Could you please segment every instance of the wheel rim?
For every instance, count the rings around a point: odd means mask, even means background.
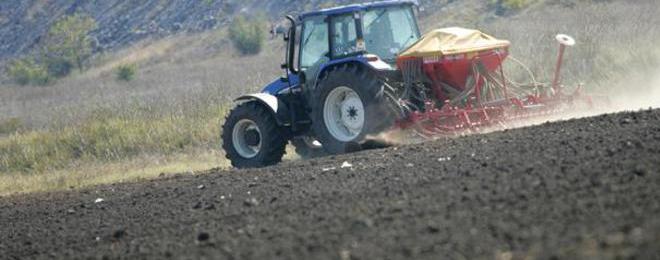
[[[251,158],[256,157],[261,149],[262,141],[261,142],[262,136],[259,128],[255,122],[249,119],[242,119],[236,123],[233,129],[232,136],[232,140],[234,148],[238,154],[245,158]]]
[[[353,140],[361,134],[364,126],[365,119],[364,106],[362,101],[358,94],[353,90],[344,86],[340,86],[331,91],[326,98],[323,112],[325,125],[330,134],[336,139],[343,142],[348,142]]]

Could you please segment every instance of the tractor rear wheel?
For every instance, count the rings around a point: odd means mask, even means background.
[[[358,151],[369,135],[377,134],[391,127],[396,119],[396,114],[392,108],[393,90],[379,79],[368,69],[355,65],[343,65],[334,69],[321,78],[314,93],[313,116],[313,130],[325,150],[332,154],[339,154]]]
[[[255,168],[268,166],[276,164],[280,162],[285,152],[285,147],[288,140],[287,135],[284,129],[278,125],[272,113],[260,103],[253,101],[240,104],[229,113],[222,128],[222,146],[226,154],[226,158],[229,159],[232,165],[237,168]]]

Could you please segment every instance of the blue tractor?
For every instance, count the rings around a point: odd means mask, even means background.
[[[303,156],[314,156],[322,154],[340,154],[361,150],[370,135],[379,133],[391,127],[398,116],[396,106],[394,82],[402,81],[400,72],[396,68],[397,53],[419,40],[420,34],[415,15],[417,1],[397,0],[351,5],[304,13],[297,17],[287,16],[291,24],[283,39],[287,42],[286,61],[281,65],[287,74],[266,86],[261,93],[245,95],[235,100],[240,103],[228,114],[222,130],[223,147],[227,157],[235,168],[249,168],[269,166],[280,162],[285,152],[285,147],[289,142],[295,146],[296,152]]]

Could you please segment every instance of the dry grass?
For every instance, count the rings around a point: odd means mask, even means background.
[[[559,47],[554,40],[554,35],[561,33],[569,34],[576,38],[578,45],[568,50],[563,74],[567,83],[584,82],[596,88],[611,88],[613,81],[624,78],[631,73],[638,72],[646,73],[659,67],[660,50],[655,43],[660,39],[660,30],[656,26],[660,21],[660,4],[653,0],[639,0],[632,3],[626,1],[600,2],[592,3],[578,2],[567,7],[559,4],[552,5],[548,4],[538,6],[512,19],[500,20],[483,26],[488,32],[510,40],[514,43],[512,53],[531,67],[533,71],[543,79],[548,80],[552,77],[553,67]]]
[[[77,189],[112,183],[128,183],[156,178],[182,174],[202,174],[213,168],[230,168],[229,162],[224,157],[224,153],[218,149],[198,149],[180,153],[165,155],[154,155],[144,154],[134,157],[118,161],[90,161],[77,165],[72,165],[64,169],[52,170],[41,173],[33,172],[29,173],[23,172],[5,172],[0,175],[0,197],[26,193],[58,191]],[[292,147],[287,147],[287,153],[282,160],[286,161],[299,160]]]
[[[14,173],[5,173],[0,176],[0,196],[22,193],[41,192],[59,190],[77,189],[101,184],[131,182],[176,174],[197,174],[215,167],[228,167],[227,162],[222,159],[222,155],[213,151],[205,152],[178,154],[167,156],[141,156],[127,160],[115,162],[94,162],[79,166],[73,166],[66,169],[50,171],[46,174]]]
[[[244,93],[257,91],[264,85],[282,73],[278,66],[284,57],[281,40],[269,41],[260,55],[242,57],[231,47],[225,30],[192,35],[179,34],[165,39],[144,41],[124,50],[96,57],[94,67],[82,74],[76,74],[49,87],[31,87],[3,86],[0,92],[0,123],[9,122],[2,132],[11,132],[18,121],[21,130],[0,138],[0,178],[0,194],[61,189],[157,176],[162,172],[175,172],[227,166],[219,151],[219,124],[234,97]],[[527,63],[542,81],[549,81],[557,50],[554,36],[557,32],[575,35],[579,45],[569,50],[565,72],[565,83],[584,82],[594,90],[625,93],[648,93],[654,89],[647,79],[659,71],[660,49],[654,45],[660,38],[660,15],[660,5],[655,0],[591,2],[565,0],[544,2],[539,1],[518,15],[506,18],[478,17],[488,9],[487,1],[465,0],[426,17],[422,24],[423,29],[454,25],[479,28],[495,36],[511,40],[513,55]],[[139,69],[134,80],[128,82],[116,81],[113,69],[120,64],[137,64]]]
[[[220,31],[194,35],[179,35],[161,40],[143,42],[131,48],[96,58],[96,66],[82,74],[74,75],[48,87],[29,87],[7,86],[0,91],[0,173],[0,189],[4,192],[59,189],[71,186],[79,187],[112,181],[138,175],[151,176],[157,171],[178,172],[182,163],[195,164],[194,170],[228,166],[219,150],[220,124],[231,104],[231,99],[243,93],[257,91],[276,76],[282,43],[274,41],[259,55],[242,58],[223,40],[225,32]],[[116,81],[113,69],[117,65],[131,62],[139,65],[136,78],[129,82]],[[159,158],[167,157],[169,163],[153,165],[146,169],[133,167],[131,162],[139,158]]]
[[[201,148],[212,149],[219,146],[218,141],[219,125],[225,112],[224,107],[210,106],[208,111],[201,111],[197,114],[182,115],[150,116],[151,111],[140,111],[136,107],[136,113],[143,113],[147,115],[121,116],[113,115],[112,111],[104,110],[98,111],[92,116],[79,124],[65,127],[60,129],[40,130],[33,130],[13,134],[6,138],[0,140],[0,172],[44,172],[66,168],[81,162],[107,162],[123,160],[146,154],[158,154],[167,155]]]

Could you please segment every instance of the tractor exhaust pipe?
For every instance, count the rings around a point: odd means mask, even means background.
[[[576,42],[572,37],[564,34],[558,34],[555,39],[560,43],[560,48],[557,63],[556,65],[554,78],[552,87],[556,95],[561,91],[559,87],[560,81],[561,70],[563,62],[563,58],[565,51],[566,47],[575,46]]]

